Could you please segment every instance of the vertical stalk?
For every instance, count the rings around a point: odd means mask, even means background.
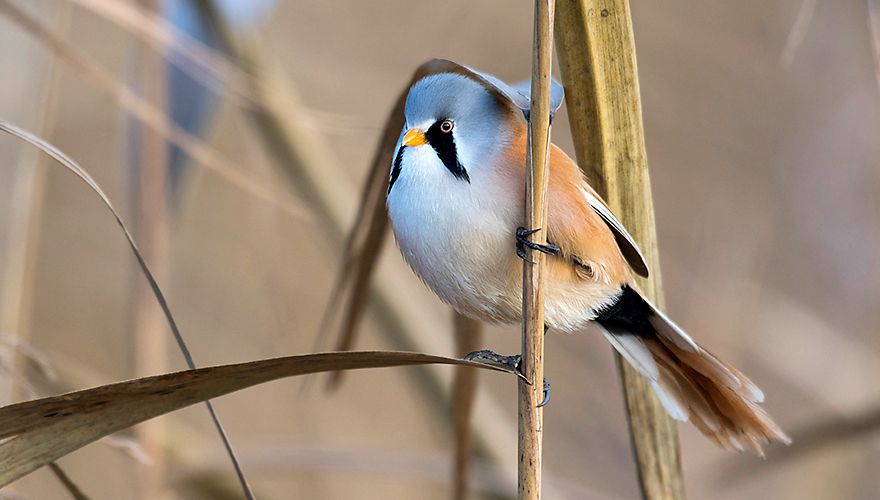
[[[566,100],[578,161],[595,187],[640,245],[651,272],[650,279],[638,281],[645,296],[660,306],[663,302],[652,198],[646,156],[633,33],[628,0],[560,0],[556,40],[560,65],[566,92]],[[630,428],[643,496],[649,499],[676,499],[685,498],[676,426],[656,399],[646,381],[618,357],[618,362],[623,380]]]
[[[520,380],[518,389],[519,430],[518,499],[523,500],[537,500],[541,498],[543,410],[537,406],[543,398],[544,349],[543,278],[542,267],[544,256],[541,252],[528,251],[531,262],[525,262],[523,268],[523,320],[522,343],[522,370],[528,382]],[[548,159],[550,128],[550,93],[554,6],[555,0],[536,0],[535,7],[530,113],[528,136],[525,219],[527,228],[542,228],[531,237],[539,244],[546,244],[546,233],[543,229],[546,225],[545,198],[548,173]]]

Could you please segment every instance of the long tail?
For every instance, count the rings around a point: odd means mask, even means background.
[[[763,457],[762,445],[776,441],[789,444],[790,439],[759,405],[765,399],[762,391],[737,369],[720,360],[697,344],[680,328],[631,287],[625,286],[618,300],[599,314],[595,321],[603,328],[606,337],[620,354],[638,371],[649,379],[657,396],[670,416],[680,421],[690,421],[705,435],[724,448],[752,452]]]

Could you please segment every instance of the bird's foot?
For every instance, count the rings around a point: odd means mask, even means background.
[[[467,354],[464,358],[465,360],[474,361],[485,364],[515,371],[520,371],[521,357],[519,354],[510,356],[501,355],[490,350],[480,350]]]
[[[540,230],[540,228],[528,230],[523,227],[518,227],[516,231],[516,253],[523,261],[531,262],[527,255],[526,248],[538,251],[550,255],[555,255],[560,252],[560,248],[557,246],[549,243],[545,245],[532,242],[529,238],[530,236]]]
[[[522,371],[521,366],[522,358],[520,354],[508,356],[502,355],[490,350],[481,350],[467,354],[464,359],[502,368],[513,370],[519,372],[522,376]],[[551,395],[551,387],[548,380],[544,377],[543,384],[543,400],[536,406],[540,409],[549,403]]]

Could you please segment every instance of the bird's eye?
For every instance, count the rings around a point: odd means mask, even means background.
[[[440,131],[444,133],[451,133],[454,127],[454,122],[448,119],[444,119],[440,124]]]

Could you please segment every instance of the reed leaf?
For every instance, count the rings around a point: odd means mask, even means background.
[[[452,358],[415,353],[374,351],[363,352],[327,353],[293,356],[202,368],[136,379],[46,398],[0,407],[0,439],[11,438],[0,444],[0,488],[5,485],[86,445],[112,433],[160,415],[255,385],[282,378],[327,371],[432,364],[446,364],[488,369],[517,374],[494,366]]]

